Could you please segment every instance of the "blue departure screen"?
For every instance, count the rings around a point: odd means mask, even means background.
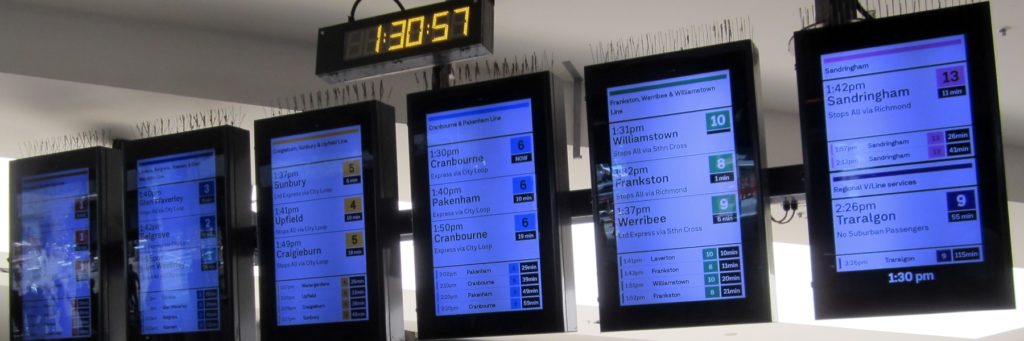
[[[428,114],[426,120],[429,168],[430,216],[435,289],[436,315],[441,316],[542,309],[539,242],[537,208],[531,100],[526,99],[470,108]]]
[[[182,333],[220,330],[220,309],[219,274],[221,255],[217,214],[216,163],[215,151],[210,149],[139,160],[137,164],[138,194],[138,250],[139,299],[142,334]]]
[[[367,292],[368,288],[364,221],[361,133],[359,125],[271,139],[271,162],[274,229],[274,258],[278,325],[300,325],[368,320]]]
[[[21,179],[19,212],[21,228],[21,238],[15,242],[14,259],[19,265],[14,268],[16,281],[13,285],[22,302],[23,339],[28,340],[84,338],[92,336],[91,283],[93,276],[90,251],[89,182],[89,171],[85,168],[28,177]]]
[[[976,160],[966,52],[964,36],[958,35],[821,55],[829,160],[830,182],[837,272],[842,272],[953,264],[983,261]],[[890,273],[890,283],[904,282],[901,272]],[[936,280],[925,275],[924,280]]]
[[[742,255],[742,243],[734,132],[732,124],[732,102],[729,70],[718,71],[607,88],[614,206],[613,218],[617,251],[620,305],[627,306],[741,298],[745,297]]]

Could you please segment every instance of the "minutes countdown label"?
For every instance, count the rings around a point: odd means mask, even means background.
[[[966,52],[964,36],[958,35],[821,55],[829,160],[829,172],[837,272],[844,272],[983,262],[976,159]],[[903,273],[890,273],[889,283],[936,280],[929,272],[902,279]]]
[[[613,215],[617,255],[620,305],[627,306],[741,298],[745,297],[737,174],[729,70],[718,71],[613,87],[607,89],[614,206]]]
[[[440,316],[542,309],[540,256],[537,211],[531,100],[526,99],[431,114],[427,115],[427,133],[429,177],[430,218],[435,288],[436,315]]]
[[[357,321],[368,321],[368,284],[366,254],[361,132],[359,125],[276,138],[271,140],[271,166],[274,230],[274,259],[278,325],[285,326]]]

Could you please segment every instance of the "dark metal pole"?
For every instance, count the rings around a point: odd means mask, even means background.
[[[447,88],[451,86],[449,75],[451,74],[451,64],[443,64],[441,65],[437,65],[433,67],[432,86],[433,90]]]
[[[856,18],[857,12],[857,0],[815,0],[816,22],[823,23],[827,26],[831,26],[844,24],[852,22]]]

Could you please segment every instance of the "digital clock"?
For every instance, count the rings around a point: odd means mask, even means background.
[[[366,19],[323,28],[319,32],[317,55],[317,75],[329,82],[338,82],[379,75],[459,60],[489,54],[493,45],[493,0],[454,0]]]

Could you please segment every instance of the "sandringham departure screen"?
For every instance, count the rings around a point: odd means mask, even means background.
[[[829,160],[829,171],[837,272],[843,272],[984,262],[977,174],[965,36],[957,35],[821,55],[821,60]],[[902,272],[890,273],[890,283],[906,282]]]

